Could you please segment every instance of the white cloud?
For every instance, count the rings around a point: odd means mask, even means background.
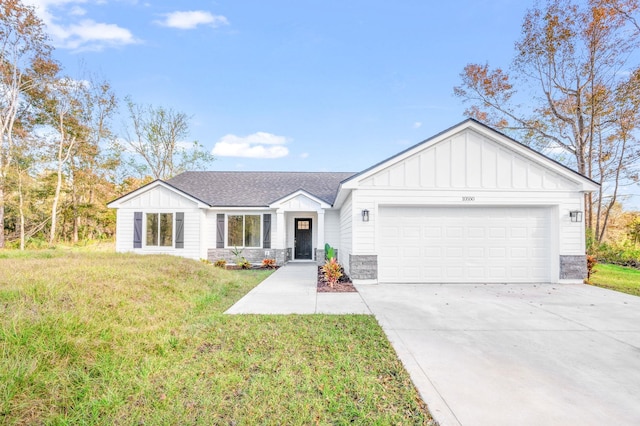
[[[215,28],[224,25],[228,25],[229,23],[226,17],[219,15],[214,15],[207,11],[197,10],[199,11],[178,11],[170,13],[164,15],[165,19],[161,21],[155,21],[160,25],[172,28],[183,29],[193,29],[201,25],[207,25]]]
[[[300,158],[305,159],[309,157],[309,153],[305,153],[307,152],[300,154]]]
[[[231,134],[223,136],[215,145],[212,151],[213,156],[230,157],[261,158],[266,158],[271,159],[284,157],[289,154],[289,150],[285,145],[288,141],[286,137],[276,135],[265,132],[258,132],[244,137],[242,137]]]
[[[77,16],[82,16],[86,15],[87,11],[84,9],[78,6],[73,6],[70,11],[70,15]]]
[[[422,126],[422,122],[416,122],[413,124],[413,128],[416,129],[420,128]]]
[[[60,47],[77,50],[101,50],[105,47],[112,47],[136,43],[138,42],[130,31],[115,24],[98,23],[90,19],[87,19],[66,27],[58,27],[57,35],[62,43]]]
[[[87,50],[98,51],[108,47],[116,47],[140,42],[138,41],[129,30],[112,23],[101,23],[88,18],[82,19],[88,12],[78,4],[87,4],[87,0],[23,0],[27,4],[34,6],[36,12],[45,24],[55,47],[80,51]]]

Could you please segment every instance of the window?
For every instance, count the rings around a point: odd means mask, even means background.
[[[154,246],[169,247],[173,245],[173,213],[146,213],[146,246]]]
[[[261,243],[261,215],[229,215],[227,218],[228,229],[227,246],[242,247],[260,247]]]

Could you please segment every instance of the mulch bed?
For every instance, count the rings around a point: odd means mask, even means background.
[[[357,292],[357,291],[350,279],[347,275],[343,273],[343,275],[335,285],[332,289],[328,283],[325,279],[320,266],[318,268],[317,292]]]

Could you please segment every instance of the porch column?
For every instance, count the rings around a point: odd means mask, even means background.
[[[285,214],[284,210],[278,209],[276,213],[277,235],[275,242],[275,248],[282,249],[286,249],[286,233]]]
[[[317,211],[317,249],[324,250],[325,240],[325,213],[323,209]]]

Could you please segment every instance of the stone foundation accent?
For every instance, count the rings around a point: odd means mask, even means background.
[[[255,249],[245,248],[239,256],[243,257],[252,264],[261,264],[263,259],[268,258],[276,259],[276,264],[280,266],[291,260],[291,249]],[[237,260],[231,249],[210,248],[208,251],[208,260],[213,263],[220,259],[226,260],[227,264],[234,264]]]
[[[586,278],[587,274],[587,270],[586,255],[560,255],[560,279],[578,279],[582,280]]]
[[[366,280],[377,279],[377,255],[353,255],[349,254],[349,275],[352,280]]]
[[[324,249],[314,249],[314,257],[318,265],[322,265],[324,264],[326,260],[325,258],[326,254]],[[338,250],[334,248],[335,252],[336,260],[338,257]]]

